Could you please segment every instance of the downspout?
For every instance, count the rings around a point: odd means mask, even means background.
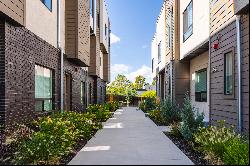
[[[174,55],[173,50],[173,34],[172,30],[173,26],[172,28],[173,24],[173,6],[171,9],[171,16],[170,31],[170,35],[169,35],[171,40],[170,41],[171,56],[170,63],[170,86],[171,84],[170,89],[171,101],[173,101],[173,61],[174,63],[173,57],[173,53]]]
[[[60,102],[61,100],[60,104],[60,108],[61,112],[64,112],[64,82],[64,61],[63,50],[61,46],[61,27],[60,29],[61,23],[61,0],[57,0],[57,46],[60,51],[60,63],[61,65],[60,70],[61,68],[60,77]]]
[[[242,86],[241,77],[241,56],[242,58],[241,51],[241,28],[240,24],[241,16],[239,15],[237,16],[236,17],[236,23],[237,39],[237,61],[238,65],[237,63],[238,71],[238,129],[241,134],[242,130],[242,95],[241,97],[242,93],[242,89],[240,88],[242,88],[241,84]]]

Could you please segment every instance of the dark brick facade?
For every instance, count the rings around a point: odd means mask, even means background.
[[[40,116],[45,114],[40,112],[35,112],[35,65],[39,65],[51,69],[53,72],[53,104],[55,110],[59,110],[60,104],[60,54],[59,50],[35,35],[24,27],[16,27],[1,19],[0,24],[0,92],[0,122],[8,127],[10,127],[16,124],[23,124],[28,123]],[[102,80],[98,79],[97,84],[95,84],[95,79],[89,77],[86,68],[82,68],[67,60],[67,56],[65,54],[64,65],[64,73],[72,75],[71,98],[72,111],[85,111],[87,105],[96,102],[101,103],[105,97],[105,93],[103,93],[104,96],[99,95],[100,87],[105,87],[106,85]],[[86,87],[85,101],[81,104],[81,82],[85,83]],[[95,99],[94,93],[99,98]],[[99,89],[96,92],[95,89]]]
[[[35,112],[35,64],[43,66],[48,68],[52,70],[54,74],[54,80],[53,78],[54,88],[54,93],[53,97],[55,109],[58,109],[59,105],[59,87],[58,83],[59,75],[59,51],[55,48],[32,33],[28,30],[23,27],[16,27],[6,22],[1,25],[5,27],[4,35],[5,33],[5,55],[4,53],[5,61],[5,114],[6,120],[5,125],[10,126],[14,125],[18,123],[26,123],[41,115],[41,113]]]
[[[93,81],[93,103],[99,103],[97,104],[104,103],[106,100],[106,82],[100,78],[96,76],[91,76],[91,77]]]

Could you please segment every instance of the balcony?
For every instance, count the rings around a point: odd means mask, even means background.
[[[234,7],[235,11],[235,13],[236,15],[241,14],[246,14],[249,10],[249,0],[234,0],[235,9]]]
[[[16,0],[12,1],[8,0],[0,0],[0,16],[3,15],[9,20],[14,22],[12,23],[16,23],[20,25],[24,25],[25,23],[25,0]]]
[[[67,56],[68,59],[77,65],[82,67],[86,67],[90,66],[90,29],[89,31],[90,23],[90,8],[89,1],[81,0],[76,0],[74,1],[70,0],[66,0],[65,3],[65,44],[66,42],[65,48],[65,52]]]

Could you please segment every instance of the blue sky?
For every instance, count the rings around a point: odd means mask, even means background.
[[[106,0],[107,5],[110,19],[111,21],[111,32],[112,30],[111,39],[112,43],[111,48],[111,80],[114,80],[115,76],[120,73],[126,75],[132,82],[136,75],[144,75],[147,79],[147,81],[151,83],[151,42],[153,35],[155,31],[156,20],[160,12],[163,0]]]

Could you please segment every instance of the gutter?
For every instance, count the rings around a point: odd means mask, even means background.
[[[64,55],[63,48],[61,46],[61,27],[60,29],[61,21],[61,0],[57,0],[57,46],[60,51],[60,65],[61,63],[60,67],[61,71],[60,69],[60,102],[61,100],[60,105],[60,109],[63,114],[64,111],[64,87],[63,89],[64,85]]]
[[[242,57],[241,46],[241,28],[240,24],[241,16],[239,15],[237,16],[236,17],[236,23],[237,39],[237,59],[238,75],[238,129],[241,134],[242,132],[242,127],[243,129],[242,124],[242,80],[241,82],[242,77],[240,76],[242,76],[241,71],[241,67],[242,61],[241,63],[242,58],[240,57]]]

